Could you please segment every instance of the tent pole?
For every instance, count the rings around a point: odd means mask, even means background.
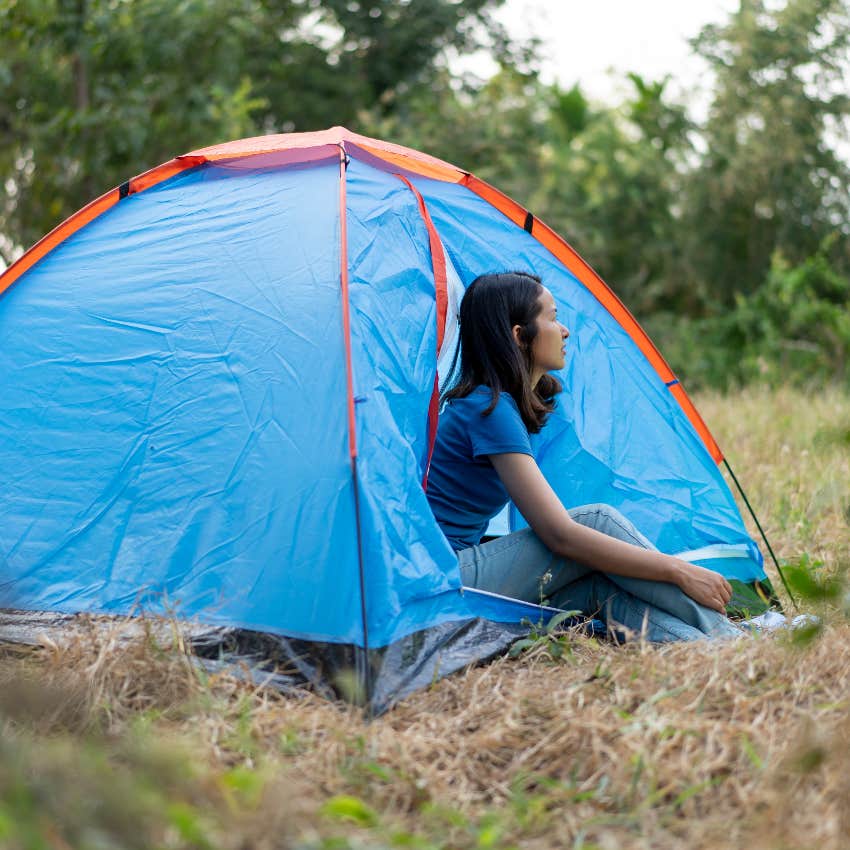
[[[791,591],[777,558],[763,529],[741,485],[724,455],[723,462],[737,488],[747,508],[761,535],[767,549],[773,561],[779,576],[786,591],[795,609],[799,610],[796,599]]]
[[[371,667],[365,589],[365,580],[363,564],[362,534],[360,520],[360,505],[356,458],[352,458],[352,477],[358,554],[361,613],[363,629],[363,649],[355,647],[358,665],[357,676],[358,682],[362,687],[365,708],[368,719],[372,719],[374,715],[372,702],[373,692],[373,687]]]
[[[339,193],[340,215],[340,278],[342,307],[343,339],[346,363],[346,379],[349,435],[348,439],[352,478],[357,544],[363,642],[362,649],[355,645],[355,670],[368,717],[373,717],[372,697],[373,687],[371,672],[361,523],[360,518],[360,504],[357,469],[357,455],[356,424],[353,370],[351,345],[347,237],[347,214],[346,176],[349,159],[342,141],[339,145],[340,186]]]

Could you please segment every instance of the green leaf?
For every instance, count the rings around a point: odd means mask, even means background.
[[[178,802],[168,805],[166,810],[169,821],[183,839],[194,847],[205,848],[212,848],[212,844],[206,835],[201,823],[201,815],[196,809],[185,803]]]
[[[745,754],[753,766],[757,770],[762,770],[764,764],[762,759],[756,751],[753,745],[747,736],[743,735],[741,739],[741,745]]]
[[[222,775],[221,781],[226,787],[235,792],[248,805],[253,807],[259,804],[265,784],[265,778],[257,771],[241,765],[229,770]]]
[[[535,646],[538,645],[538,641],[531,638],[524,638],[515,642],[511,647],[509,651],[509,657],[514,658],[518,657],[522,652]]]
[[[546,634],[552,634],[566,621],[582,614],[581,610],[570,610],[568,611],[563,611],[553,616],[549,621],[546,627]]]
[[[490,848],[495,846],[501,836],[502,830],[499,824],[495,822],[490,822],[482,825],[478,832],[476,846],[480,848]]]
[[[821,577],[814,571],[821,565],[816,562],[810,566],[806,559],[802,559],[798,564],[785,567],[783,571],[786,581],[794,593],[803,599],[813,601],[835,600],[842,592],[842,584],[839,578],[833,576]]]
[[[372,827],[377,825],[379,821],[377,813],[363,801],[353,796],[347,795],[338,795],[327,801],[320,810],[323,815],[331,819],[349,821],[364,827]]]

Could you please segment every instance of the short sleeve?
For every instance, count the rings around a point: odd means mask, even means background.
[[[527,454],[533,456],[529,435],[514,401],[511,396],[502,392],[494,409],[489,415],[483,417],[479,411],[473,415],[468,424],[468,430],[473,458],[478,458],[494,454],[515,453]],[[481,411],[485,410],[491,400],[487,399],[487,403],[481,407]]]

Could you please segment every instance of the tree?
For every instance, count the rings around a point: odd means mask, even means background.
[[[440,68],[440,57],[449,47],[459,51],[483,44],[505,51],[504,36],[488,15],[502,0],[430,0],[350,2],[307,0],[35,0],[0,0],[0,181],[6,190],[0,208],[0,250],[6,260],[93,198],[130,177],[181,152],[254,133],[315,129],[350,122],[377,103],[389,114],[402,93],[431,85]]]
[[[846,71],[850,22],[846,0],[790,0],[777,9],[760,0],[744,0],[726,25],[706,27],[694,42],[697,52],[709,62],[716,78],[716,90],[703,136],[704,156],[689,180],[684,203],[683,232],[689,236],[682,276],[698,288],[706,308],[731,306],[736,292],[751,293],[763,284],[776,250],[793,265],[813,256],[830,232],[847,229],[849,167],[836,151],[850,103],[843,78]],[[840,269],[849,269],[846,240],[835,245],[834,258]]]
[[[548,116],[548,94],[533,72],[507,65],[482,85],[473,80],[458,80],[444,70],[437,75],[430,86],[423,87],[404,98],[390,115],[377,108],[361,116],[372,134],[423,150],[476,174],[480,178],[492,183],[522,203],[528,203],[542,178],[541,145],[545,137],[545,127]]]
[[[689,149],[690,124],[681,105],[669,103],[665,96],[666,80],[651,82],[631,73],[633,95],[616,108],[594,106],[586,101],[577,86],[566,93],[555,90],[549,125],[545,177],[534,200],[536,212],[569,239],[634,312],[643,315],[682,292],[674,275],[678,242],[674,208],[681,189],[682,175]]]
[[[63,0],[59,2],[24,1],[3,3],[3,40],[0,62],[3,96],[0,102],[0,174],[8,193],[0,215],[0,229],[14,244],[28,245],[76,209],[109,188],[179,152],[254,130],[252,114],[260,105],[243,69],[244,33],[258,31],[257,6],[249,0],[190,0],[176,5],[163,0],[111,3],[101,0]]]
[[[384,113],[391,112],[396,98],[407,94],[412,88],[432,83],[438,70],[436,60],[449,48],[462,52],[479,48],[484,33],[490,33],[501,46],[503,33],[486,13],[495,5],[491,0],[467,0],[463,3],[441,2],[399,2],[395,0],[323,0],[323,21],[339,29],[340,38],[333,49],[332,57],[341,77],[355,80],[362,93],[357,106],[376,106]]]

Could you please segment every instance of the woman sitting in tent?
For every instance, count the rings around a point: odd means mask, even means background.
[[[608,505],[589,505],[566,510],[535,462],[528,434],[540,432],[562,386],[549,372],[563,368],[568,329],[558,321],[554,298],[534,274],[515,272],[479,276],[466,291],[460,306],[461,373],[457,382],[446,394],[428,479],[428,498],[435,517],[458,556],[464,585],[535,603],[546,597],[555,608],[581,611],[656,641],[687,640],[740,634],[723,613],[731,595],[731,585],[719,574],[661,553],[621,514]],[[490,519],[506,505],[510,498],[531,527],[484,543],[479,543]]]

